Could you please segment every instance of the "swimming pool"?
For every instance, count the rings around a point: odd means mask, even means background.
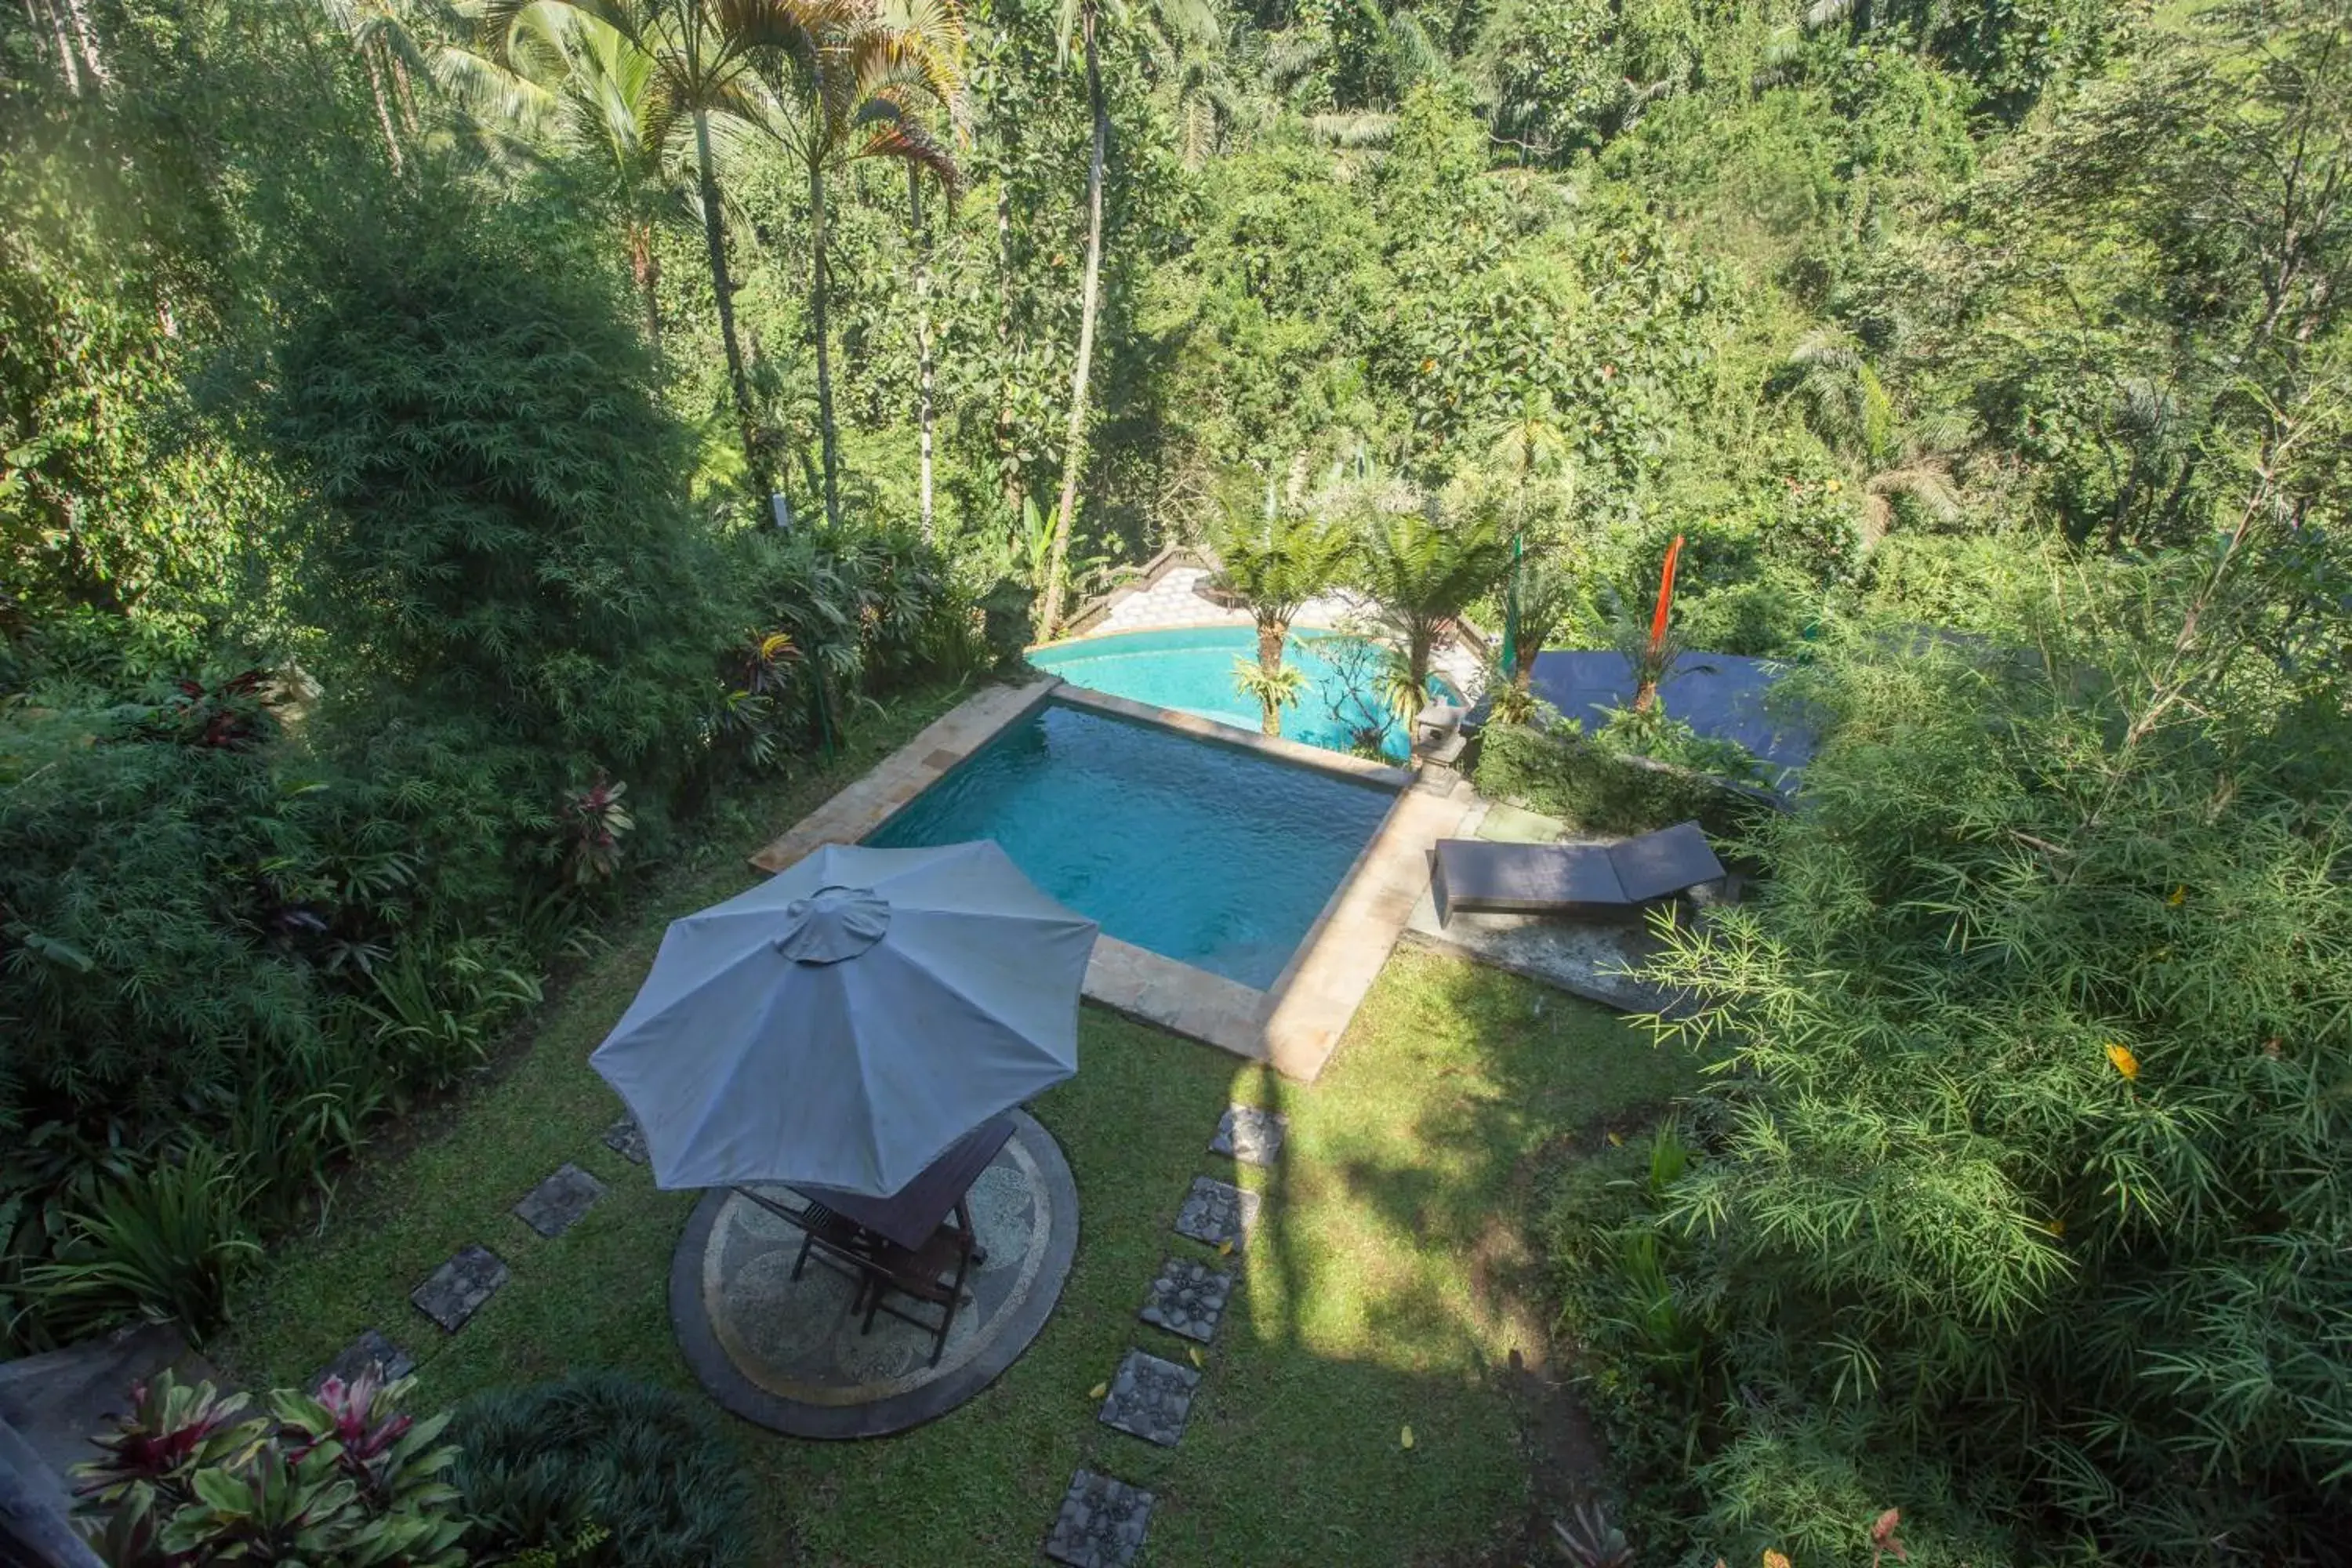
[[[869,846],[917,847],[993,837],[1041,889],[1097,921],[1117,939],[1264,990],[1275,981],[1396,797],[1393,789],[1050,700],[991,741],[865,837]]]
[[[1221,626],[1122,634],[1053,646],[1031,652],[1030,662],[1076,685],[1157,706],[1182,710],[1256,732],[1262,726],[1257,702],[1234,689],[1234,660],[1256,658],[1256,637],[1253,626]],[[1376,689],[1351,689],[1349,679],[1318,650],[1328,633],[1297,629],[1291,634],[1285,660],[1304,671],[1310,685],[1298,702],[1283,710],[1282,732],[1286,738],[1337,751],[1349,750],[1352,730],[1369,724],[1386,724],[1388,755],[1402,760],[1409,752],[1409,731],[1387,710]]]

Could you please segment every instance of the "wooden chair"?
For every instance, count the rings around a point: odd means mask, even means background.
[[[870,1332],[877,1311],[931,1332],[934,1345],[928,1364],[938,1366],[959,1308],[970,1301],[963,1289],[977,1255],[971,1231],[960,1226],[941,1224],[921,1247],[910,1250],[886,1242],[873,1256],[868,1266],[872,1289],[867,1296],[861,1332]],[[893,1292],[939,1309],[936,1323],[891,1305],[887,1298]]]

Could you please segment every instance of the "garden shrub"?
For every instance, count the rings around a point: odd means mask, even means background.
[[[452,1477],[477,1522],[469,1542],[478,1552],[499,1554],[548,1548],[580,1568],[719,1568],[742,1560],[749,1489],[739,1459],[700,1405],[671,1391],[608,1372],[585,1372],[546,1384],[487,1393],[459,1407],[453,1436],[462,1451]]]
[[[1566,820],[1591,831],[1631,835],[1696,818],[1717,840],[1737,840],[1758,816],[1770,812],[1776,804],[1766,792],[1710,776],[1674,763],[1611,750],[1578,734],[1508,724],[1488,726],[1481,736],[1474,782],[1483,795]]]
[[[1802,681],[1831,722],[1806,775],[1807,810],[1760,821],[1748,842],[1771,872],[1758,898],[1674,932],[1648,979],[1702,999],[1669,1033],[1735,1055],[1708,1094],[1719,1121],[1708,1154],[1664,1193],[1655,1229],[1706,1332],[1706,1398],[1685,1433],[1643,1462],[1707,1558],[1779,1546],[1800,1562],[1837,1560],[1876,1510],[1901,1505],[1916,1555],[1938,1561],[2168,1563],[2218,1561],[2339,1562],[2352,1502],[2352,1190],[2335,1179],[2352,1122],[2341,1085],[2352,1080],[2352,799],[2303,763],[2352,743],[2327,661],[2278,662],[2255,634],[2294,624],[2294,594],[2336,592],[2289,536],[2273,551],[2147,565],[2125,582],[2076,574],[2004,637],[1918,640],[1874,626],[1845,631]]]
[[[550,789],[604,767],[666,788],[694,763],[694,736],[710,701],[709,661],[734,618],[711,525],[687,507],[692,458],[686,430],[656,401],[652,363],[604,272],[578,251],[573,227],[521,206],[479,204],[446,186],[425,197],[451,210],[376,216],[384,231],[354,240],[320,299],[289,331],[278,356],[271,434],[318,497],[298,540],[307,609],[333,633],[320,672],[346,701],[389,695],[436,713],[465,714],[546,755]]]

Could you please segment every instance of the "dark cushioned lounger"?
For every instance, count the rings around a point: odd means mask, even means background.
[[[1532,913],[1630,909],[1727,876],[1697,823],[1687,822],[1612,845],[1508,843],[1473,839],[1446,839],[1438,842],[1433,888],[1441,921],[1455,911]]]

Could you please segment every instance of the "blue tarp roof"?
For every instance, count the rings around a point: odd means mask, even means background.
[[[1767,779],[1778,769],[1792,773],[1811,760],[1815,738],[1801,725],[1768,711],[1765,698],[1782,670],[1778,663],[1756,658],[1692,651],[1682,656],[1659,689],[1667,711],[1703,736],[1737,742],[1766,763]],[[1535,695],[1591,731],[1605,721],[1601,709],[1629,707],[1635,694],[1630,662],[1615,650],[1545,652],[1538,657],[1530,683]],[[1784,789],[1794,778],[1777,781]]]

